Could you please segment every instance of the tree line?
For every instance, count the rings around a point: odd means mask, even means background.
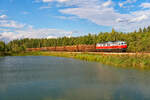
[[[146,28],[139,28],[139,30],[137,31],[125,33],[121,32],[118,32],[113,29],[112,28],[112,32],[101,32],[98,34],[91,34],[89,33],[88,35],[76,37],[72,37],[68,38],[69,37],[64,37],[53,39],[55,38],[51,39],[31,39],[27,38],[18,40],[13,40],[6,44],[2,41],[0,41],[0,53],[8,52],[17,53],[22,52],[26,50],[26,48],[38,48],[43,47],[58,46],[75,45],[84,44],[91,45],[89,44],[94,44],[102,42],[111,41],[126,41],[128,46],[128,47],[127,51],[132,52],[150,52],[150,26]]]

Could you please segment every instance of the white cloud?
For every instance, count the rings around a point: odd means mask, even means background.
[[[5,31],[7,30],[0,30],[4,32],[1,32],[0,40],[4,40],[6,41],[7,39],[7,42],[15,39],[31,38],[55,38],[60,37],[67,36],[71,35],[69,34],[73,32],[69,31],[68,31],[57,29],[46,28],[40,29],[35,29],[31,27],[30,27],[26,29],[19,29],[11,30]]]
[[[8,29],[0,29],[0,31],[5,32],[11,31]]]
[[[15,34],[12,32],[3,32],[2,34],[1,32],[0,40],[5,40],[7,42],[11,40],[17,39],[17,35],[13,35]]]
[[[83,19],[87,19],[93,22],[94,23],[99,24],[97,25],[111,26],[115,24],[115,21],[117,17],[121,16],[120,14],[115,12],[113,8],[106,8],[100,7],[95,5],[93,8],[89,7],[83,7],[75,8],[71,8],[60,10],[61,13],[73,15],[79,16],[78,17]]]
[[[148,16],[144,15],[138,17],[136,17],[130,20],[129,22],[138,22],[148,19]]]
[[[26,25],[24,24],[22,24],[12,20],[0,20],[0,27],[14,28],[22,28]]]
[[[7,18],[7,15],[0,15],[0,19],[4,19]]]
[[[19,33],[23,35],[23,37],[27,38],[31,37],[29,38],[45,38],[49,36],[61,37],[66,35],[70,33],[71,32],[67,31],[56,29],[47,28],[39,29],[30,28],[29,30],[29,28],[25,30],[17,30],[14,32]]]
[[[43,10],[41,9],[47,9],[52,7],[48,5],[49,6],[41,6],[39,9]]]
[[[121,22],[134,23],[143,21],[149,18],[147,15],[142,15],[140,16],[135,17],[133,18],[127,18],[129,19],[125,18],[120,19],[122,18],[115,19],[117,20],[115,21],[121,23]]]
[[[67,20],[75,20],[79,17],[71,16],[67,16],[69,17],[63,16],[54,16],[57,18]]]
[[[150,3],[143,3],[139,6],[145,8],[150,8]]]
[[[37,29],[33,28],[33,26],[32,25],[28,25],[20,23],[16,21],[7,19],[8,20],[4,19],[6,20],[0,20],[0,40],[4,40],[8,42],[8,41],[16,39],[29,38],[54,38],[58,37],[69,36],[72,31],[67,31],[58,29],[44,28]]]
[[[59,2],[66,2],[70,0],[68,0],[56,0]]]
[[[47,39],[51,39],[52,38],[56,39],[58,37],[54,36],[48,36]]]
[[[43,0],[43,2],[51,2],[55,0],[53,0]]]
[[[124,14],[120,13],[114,9],[113,4],[108,2],[110,2],[110,0],[108,0],[106,4],[106,2],[100,2],[97,0],[89,1],[89,4],[85,3],[86,0],[81,0],[80,3],[74,2],[68,2],[67,5],[76,5],[76,7],[75,8],[71,8],[61,9],[59,11],[64,14],[75,16],[76,18],[85,19],[86,19],[92,22],[97,24],[98,25],[108,26],[113,27],[120,31],[132,31],[139,28],[140,27],[147,27],[149,25],[150,21],[150,10],[139,10],[132,12],[127,13],[129,14]],[[127,0],[126,3],[131,3],[136,2],[136,0]],[[106,6],[103,5],[105,4]]]
[[[111,6],[113,4],[111,0],[107,0],[109,1],[103,3],[102,6],[105,7]]]
[[[128,19],[118,18],[117,17],[116,22],[120,23],[121,22],[128,22]]]
[[[119,5],[121,7],[125,8],[124,5],[134,3],[138,0],[127,0],[123,2],[119,2],[118,6]]]

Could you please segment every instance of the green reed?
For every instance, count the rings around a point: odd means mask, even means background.
[[[109,54],[111,55],[101,54],[87,53],[71,52],[29,52],[25,53],[21,53],[14,56],[24,56],[29,55],[38,56],[42,55],[43,56],[51,56],[66,57],[78,59],[89,61],[100,62],[100,63],[112,66],[119,67],[129,68],[146,69],[150,69],[150,56],[143,54],[127,55],[113,55]]]

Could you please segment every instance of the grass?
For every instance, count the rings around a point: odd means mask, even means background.
[[[11,56],[11,53],[7,52],[0,52],[0,57],[7,56]]]
[[[79,59],[89,61],[100,62],[100,63],[112,66],[119,67],[128,68],[145,69],[150,69],[150,56],[144,55],[145,54],[137,55],[139,54],[133,55],[110,55],[98,54],[86,53],[70,52],[27,52],[25,53],[13,54],[13,56],[41,56],[41,55],[44,56],[52,56],[65,57]]]

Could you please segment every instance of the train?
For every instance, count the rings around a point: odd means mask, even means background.
[[[30,51],[59,51],[74,52],[125,52],[127,49],[127,45],[125,41],[108,41],[110,42],[96,43],[98,44],[88,45],[80,45],[64,46],[55,46],[49,47],[33,48],[28,48],[25,50]]]
[[[108,41],[110,42],[98,43],[96,45],[96,51],[105,51],[108,52],[106,51],[114,52],[112,51],[121,52],[126,52],[127,48],[127,43],[124,41]]]

